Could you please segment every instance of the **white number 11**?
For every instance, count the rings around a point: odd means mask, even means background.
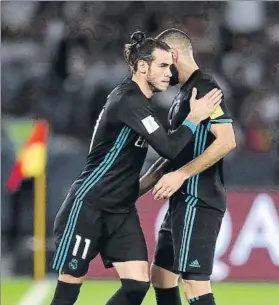
[[[74,256],[76,256],[81,242],[82,237],[80,235],[76,235],[76,241],[72,254]],[[85,245],[82,255],[82,259],[85,259],[87,255],[88,251],[91,241],[90,239],[85,238]]]

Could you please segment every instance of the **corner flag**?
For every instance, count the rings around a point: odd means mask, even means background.
[[[7,184],[7,189],[11,192],[15,192],[19,187],[21,183],[24,178],[33,177],[37,177],[41,175],[45,170],[46,164],[46,145],[48,133],[48,125],[46,121],[42,120],[36,122],[33,128],[29,137],[23,146],[15,162],[8,179]]]

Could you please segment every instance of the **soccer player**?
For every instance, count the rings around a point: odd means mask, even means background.
[[[106,268],[115,267],[123,285],[112,297],[106,305],[140,305],[149,288],[148,261],[146,245],[135,205],[139,192],[139,177],[147,152],[147,142],[151,145],[156,151],[166,158],[174,158],[191,139],[199,122],[207,117],[220,104],[221,98],[220,90],[215,89],[203,99],[196,101],[193,94],[192,103],[192,111],[184,119],[180,127],[169,136],[154,115],[149,101],[155,91],[164,91],[168,88],[171,75],[170,68],[173,62],[171,50],[167,44],[161,41],[145,37],[143,32],[136,32],[131,36],[135,43],[125,45],[124,57],[132,69],[132,78],[127,78],[110,93],[97,121],[94,130],[86,164],[82,172],[72,185],[64,202],[59,210],[55,220],[54,228],[57,249],[52,262],[52,268],[58,271],[59,275],[55,293],[51,305],[72,305],[76,301],[90,262],[100,253]]]
[[[201,122],[198,126],[193,138],[178,155],[170,162],[161,158],[155,163],[141,180],[141,189],[143,193],[155,186],[153,192],[155,199],[170,198],[168,211],[160,229],[153,263],[151,269],[151,281],[155,290],[157,305],[181,305],[178,284],[179,277],[182,277],[185,295],[189,303],[195,305],[214,305],[215,301],[211,290],[210,279],[216,242],[226,207],[226,199],[222,169],[222,158],[236,147],[235,138],[232,126],[232,121],[223,99],[221,105],[211,114],[210,118]],[[189,97],[194,86],[198,91],[198,97],[202,97],[214,88],[219,87],[215,80],[209,75],[201,71],[194,60],[192,47],[189,37],[182,31],[175,29],[168,29],[155,38],[168,44],[172,49],[174,60],[174,64],[177,70],[175,83],[179,82],[181,86],[179,94],[175,98],[169,112],[170,130],[177,130],[190,110]],[[166,174],[157,182],[162,173],[170,171]]]

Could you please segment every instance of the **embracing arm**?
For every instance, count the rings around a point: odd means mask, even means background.
[[[118,118],[148,142],[158,154],[167,159],[174,159],[191,140],[198,124],[210,115],[215,108],[220,104],[222,95],[221,91],[216,89],[212,90],[199,100],[196,100],[197,90],[193,89],[192,97],[190,101],[191,105],[191,111],[180,126],[173,133],[167,133],[155,115],[148,101],[142,96],[133,96],[132,94],[128,94],[121,99],[121,106],[118,113]]]
[[[166,173],[168,172],[169,168],[170,161],[161,157],[155,162],[141,178],[140,181],[140,192],[139,196],[141,196],[150,191],[161,177]]]

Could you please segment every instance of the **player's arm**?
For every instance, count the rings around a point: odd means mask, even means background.
[[[201,121],[192,116],[188,117],[183,123],[174,133],[170,134],[167,133],[155,115],[148,101],[144,97],[131,95],[129,96],[124,96],[121,105],[121,109],[119,113],[119,119],[141,136],[149,143],[158,154],[167,159],[173,159],[192,138],[198,124]]]
[[[225,105],[223,103],[223,109],[219,106],[216,112],[218,116],[218,111],[220,111],[218,119],[213,115],[214,118],[210,122],[211,125],[210,130],[215,137],[214,142],[199,156],[181,168],[174,172],[164,175],[155,186],[153,193],[155,195],[155,199],[159,199],[169,197],[180,188],[183,183],[188,179],[193,176],[194,176],[207,169],[217,162],[236,147],[235,135],[233,129],[232,125],[232,121],[229,117],[224,114],[225,109]]]
[[[166,159],[161,157],[155,162],[141,178],[140,181],[140,190],[139,195],[141,196],[145,194],[151,190],[157,182],[163,175],[169,171],[169,169],[170,161]]]
[[[214,142],[199,156],[187,164],[179,170],[183,175],[185,180],[191,177],[196,175],[210,167],[221,159],[231,151],[236,148],[236,143],[235,136],[232,124],[232,121],[225,104],[223,100],[221,104],[210,116],[209,124],[211,133],[215,136]]]
[[[231,123],[225,123],[221,124],[212,124],[210,129],[213,134],[216,138],[212,144],[199,156],[190,162],[180,169],[178,171],[182,173],[184,177],[184,180],[196,175],[210,167],[221,159],[231,151],[236,148],[235,136],[234,133],[233,128]]]
[[[176,157],[185,146],[192,138],[198,124],[212,112],[219,104],[221,99],[220,92],[213,90],[198,102],[195,99],[197,93],[194,89],[192,99],[192,108],[190,114],[185,119],[180,127],[175,132],[168,134],[154,114],[153,111],[148,102],[145,98],[131,95],[125,96],[121,104],[121,108],[118,114],[118,118],[131,128],[148,142],[158,154],[167,159],[172,159]]]

